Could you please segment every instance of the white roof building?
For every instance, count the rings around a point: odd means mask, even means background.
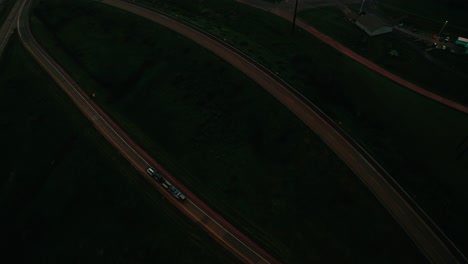
[[[368,35],[373,36],[382,34],[392,32],[393,28],[392,25],[376,16],[371,14],[367,14],[359,17],[356,21],[356,25],[365,31]]]
[[[459,37],[458,38],[455,43],[459,45],[461,45],[465,47],[466,49],[465,53],[467,53],[468,55],[468,40],[467,38]]]
[[[468,39],[466,38],[460,37],[459,36],[457,40],[459,40],[457,41],[468,43]]]

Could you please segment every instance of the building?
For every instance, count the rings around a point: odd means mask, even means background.
[[[458,38],[455,43],[459,45],[461,45],[465,47],[466,49],[465,53],[467,53],[468,55],[468,40],[467,38],[459,37]]]
[[[365,31],[368,35],[373,36],[374,36],[386,33],[392,32],[393,28],[392,25],[376,16],[371,14],[367,14],[360,16],[356,21],[356,25]]]

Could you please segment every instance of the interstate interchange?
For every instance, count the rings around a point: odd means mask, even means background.
[[[21,39],[26,48],[38,62],[51,76],[54,80],[70,97],[73,101],[107,140],[118,149],[121,154],[153,184],[157,188],[164,194],[169,201],[190,218],[197,222],[228,250],[245,262],[250,263],[279,263],[263,250],[208,207],[175,179],[137,145],[103,112],[79,87],[72,79],[39,45],[30,32],[28,17],[32,1],[27,0],[23,2],[23,7],[18,22],[18,31]],[[187,200],[183,203],[171,198],[171,195],[147,173],[147,169],[151,166],[158,169],[176,186],[185,193]]]
[[[220,40],[168,14],[135,3],[116,0],[101,0],[102,3],[136,14],[167,27],[191,39],[228,62],[248,76],[270,93],[297,116],[329,146],[365,184],[408,234],[431,263],[462,263],[467,261],[456,247],[378,163],[357,143],[317,107],[284,81],[244,54]],[[163,168],[129,137],[107,114],[87,96],[79,86],[51,56],[36,41],[29,28],[29,15],[33,0],[18,0],[0,31],[0,56],[12,31],[16,27],[23,45],[40,65],[67,94],[101,134],[156,188],[176,207],[190,218],[197,222],[217,241],[242,261],[248,263],[280,263],[276,259],[239,231],[192,193],[173,176]],[[315,35],[330,44],[331,39],[317,31]],[[466,113],[466,107],[455,105],[451,106]],[[412,84],[408,82],[404,85],[412,89]],[[300,25],[313,31],[312,26]],[[441,99],[439,102],[450,105]],[[368,67],[378,70],[364,63]]]

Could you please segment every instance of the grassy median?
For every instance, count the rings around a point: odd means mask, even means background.
[[[208,51],[179,35],[144,19],[98,3],[83,1],[65,4],[54,1],[41,1],[32,20],[32,30],[42,44],[89,93],[96,93],[96,100],[146,149],[192,190],[282,261],[289,263],[320,261],[349,262],[358,260],[365,263],[384,262],[421,262],[421,256],[410,240],[357,178],[332,152],[326,145],[291,113],[255,83]]]
[[[464,223],[468,222],[468,215],[463,201],[468,200],[468,195],[463,186],[467,185],[468,159],[466,138],[468,134],[468,116],[443,106],[414,93],[371,71],[336,51],[303,31],[290,35],[291,24],[282,19],[231,0],[208,0],[189,6],[158,0],[140,0],[140,2],[166,10],[218,36],[246,53],[278,74],[320,107],[368,150],[414,198],[459,247],[468,253],[468,229]],[[460,83],[458,89],[465,87]]]
[[[159,192],[151,187],[109,143],[104,139],[61,90],[33,60],[20,43],[18,37],[13,35],[0,63],[0,134],[3,156],[0,162],[0,215],[2,259],[13,259],[17,263],[215,263],[239,263],[203,231],[165,200]]]

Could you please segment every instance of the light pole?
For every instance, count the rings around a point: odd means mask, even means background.
[[[295,27],[296,18],[298,5],[298,0],[296,0],[295,4],[294,13],[292,26],[291,33],[292,34],[294,33]]]
[[[362,14],[362,12],[365,0],[362,0],[361,8],[360,9],[359,14]]]
[[[448,22],[449,21],[445,21],[445,22],[438,35],[439,36],[440,36],[443,30]]]

